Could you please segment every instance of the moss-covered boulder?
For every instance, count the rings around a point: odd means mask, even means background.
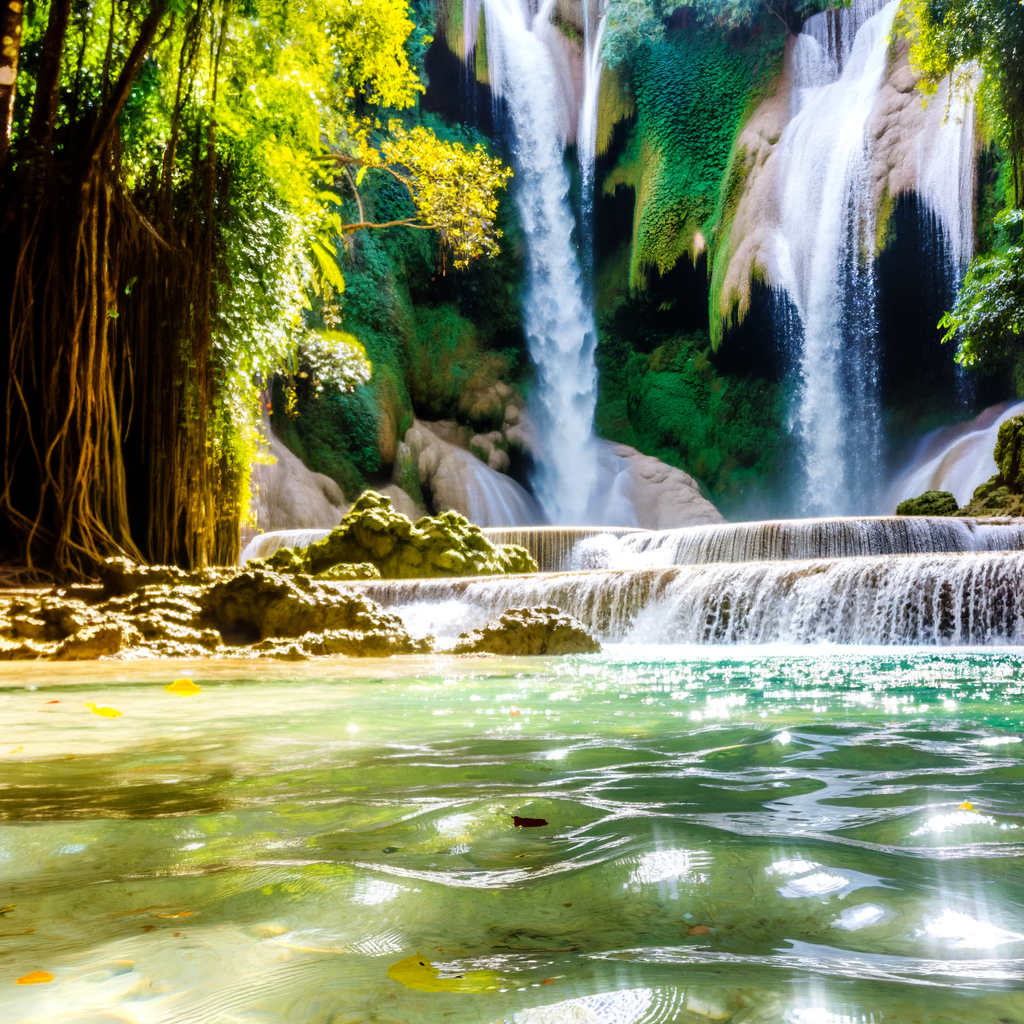
[[[1024,415],[1008,419],[1001,424],[993,454],[997,467],[997,473],[976,489],[970,501],[958,512],[960,516],[980,517],[989,516],[1024,516],[1024,422]]]
[[[602,646],[576,619],[552,606],[511,609],[478,630],[462,634],[452,652],[459,654],[476,653],[490,653],[504,655],[562,655],[600,652]]]
[[[950,492],[930,490],[915,498],[908,499],[900,503],[896,509],[896,514],[902,516],[951,516],[957,514],[959,507],[954,495]]]
[[[326,537],[302,550],[281,549],[261,564],[268,570],[289,573],[300,573],[321,578],[345,565],[371,565],[384,578],[445,577],[537,572],[537,564],[525,549],[516,545],[492,545],[479,529],[456,512],[446,511],[434,517],[424,517],[414,522],[395,511],[389,498],[371,491],[360,496],[336,528]]]

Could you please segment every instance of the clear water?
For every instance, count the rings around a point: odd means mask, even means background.
[[[168,664],[5,667],[0,683],[0,1021],[12,1022],[272,1022],[522,1024],[669,1022],[1011,1022],[1024,1020],[1024,742],[1024,669],[1020,651],[622,647],[579,659],[402,659],[298,665],[193,664],[198,696],[177,697],[162,688],[182,672]],[[491,969],[504,980],[494,992],[421,992],[387,978],[388,967],[418,951],[450,973]],[[514,829],[511,815],[548,819],[547,827]],[[14,985],[32,970],[52,973],[49,984]],[[122,717],[99,718],[84,703],[113,706]]]

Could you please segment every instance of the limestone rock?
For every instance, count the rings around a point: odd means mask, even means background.
[[[420,486],[435,510],[457,512],[480,527],[490,527],[544,524],[547,520],[538,502],[518,483],[475,456],[468,448],[471,440],[484,435],[467,435],[442,423],[426,423],[418,420],[406,434],[405,440],[412,451],[418,470]],[[495,465],[505,465],[504,460],[496,456]]]
[[[64,640],[53,653],[53,660],[87,660],[117,655],[129,648],[135,647],[142,643],[143,636],[136,626],[127,621],[114,620],[95,625],[85,626]]]
[[[669,465],[654,457],[644,455],[636,449],[626,445],[600,441],[604,450],[622,461],[623,467],[629,478],[624,496],[631,502],[636,523],[622,523],[652,530],[672,529],[685,526],[708,525],[724,522],[724,518],[714,505],[703,496],[696,481],[683,471]]]
[[[955,496],[948,491],[928,491],[917,497],[903,501],[896,507],[896,515],[905,516],[951,516],[956,514],[959,508]]]
[[[340,563],[372,563],[385,579],[501,574],[536,571],[536,564],[524,549],[515,545],[493,546],[476,527],[454,512],[444,512],[433,518],[422,518],[414,524],[393,510],[389,498],[367,491],[355,502],[338,527],[322,540],[312,544],[301,552],[284,555],[284,548],[274,555],[273,567],[317,574]]]
[[[270,431],[269,425],[265,425],[265,431],[269,438],[269,453],[274,462],[254,465],[251,482],[258,532],[277,530],[309,528],[331,528],[339,522],[347,506],[341,490],[335,481],[323,474],[312,471]]]
[[[551,606],[511,609],[478,630],[461,634],[453,652],[458,654],[479,653],[483,652],[504,655],[562,655],[600,652],[601,646],[576,619]]]
[[[426,509],[419,500],[396,483],[392,483],[381,488],[378,492],[391,499],[393,506],[398,513],[414,521],[428,514]]]

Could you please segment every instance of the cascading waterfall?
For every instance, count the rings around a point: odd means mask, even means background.
[[[525,328],[538,376],[532,409],[542,439],[536,493],[551,522],[567,524],[603,521],[597,493],[599,471],[593,424],[596,404],[595,325],[585,298],[581,270],[573,240],[575,224],[569,201],[569,179],[563,163],[563,142],[570,126],[562,122],[568,115],[559,102],[559,82],[547,34],[557,32],[549,22],[554,0],[545,0],[532,18],[518,0],[483,0],[492,94],[504,103],[511,121],[517,178],[515,192],[527,241],[528,288],[525,297]]]
[[[933,554],[802,561],[726,563],[661,569],[439,581],[410,580],[358,583],[358,589],[402,617],[411,632],[451,639],[457,632],[479,627],[495,615],[512,608],[552,604],[571,614],[605,642],[656,644],[856,643],[861,644],[1004,644],[1024,642],[1024,552],[995,552],[979,554]]]
[[[592,271],[593,255],[593,216],[598,110],[602,63],[601,51],[607,13],[600,10],[600,0],[583,0],[584,34],[584,88],[577,132],[577,151],[581,180],[581,226],[583,263],[588,279]]]
[[[780,139],[781,223],[775,283],[785,291],[799,314],[798,337],[789,341],[800,346],[800,389],[795,412],[795,427],[804,455],[803,511],[808,514],[842,514],[872,510],[881,455],[874,344],[876,334],[874,288],[870,258],[874,245],[874,215],[867,130],[886,66],[889,33],[897,4],[894,0],[876,13],[874,0],[862,0],[854,5],[810,18],[792,49],[795,112]]]

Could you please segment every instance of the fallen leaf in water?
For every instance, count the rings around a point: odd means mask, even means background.
[[[13,903],[0,907],[0,918],[14,911],[17,905]]]
[[[700,925],[696,925],[689,928],[686,934],[689,936],[708,934],[710,930],[708,926]]]
[[[24,746],[23,745],[19,745],[19,746],[9,751],[11,754],[19,752],[23,750]]]
[[[47,983],[53,980],[54,976],[48,972],[42,971],[34,971],[16,980],[16,985],[29,985],[43,983]]]
[[[513,821],[514,827],[522,827],[527,828],[548,826],[548,820],[541,818],[522,817],[517,815],[513,815]]]
[[[548,985],[553,984],[555,979],[551,978],[542,979],[541,985]]]
[[[187,912],[183,912],[167,914],[150,914],[154,917],[164,919],[178,919],[191,916],[196,912],[188,911]]]
[[[51,700],[44,703],[49,704],[56,704],[61,702],[58,700]]]
[[[519,715],[522,713],[518,708],[512,707],[509,712],[510,716]]]
[[[386,974],[389,978],[411,989],[427,992],[479,992],[495,990],[501,988],[502,978],[494,971],[477,971],[451,977],[442,977],[435,965],[418,953],[390,966]]]
[[[121,717],[121,712],[111,707],[103,705],[97,705],[91,702],[86,702],[85,706],[95,714],[103,717],[112,718]]]
[[[166,686],[165,691],[183,696],[189,696],[197,694],[201,692],[201,688],[194,683],[190,678],[181,678]]]
[[[973,804],[969,801],[964,801],[962,804],[958,805],[957,809],[962,810],[967,810],[969,811],[974,810]]]

